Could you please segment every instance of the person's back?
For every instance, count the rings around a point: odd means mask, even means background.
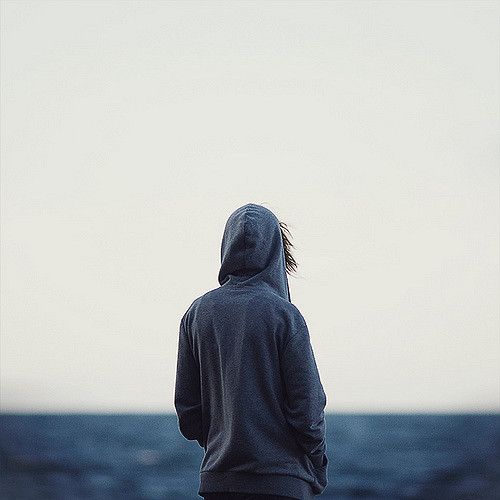
[[[175,404],[181,433],[188,439],[196,440],[206,450],[200,469],[200,495],[210,498],[210,493],[223,492],[275,495],[306,499],[321,493],[327,485],[327,463],[324,412],[326,396],[321,383],[305,320],[299,310],[291,303],[287,277],[285,253],[279,221],[271,211],[259,205],[247,204],[233,212],[227,221],[222,242],[219,282],[221,286],[197,298],[182,317],[180,329],[175,396]]]

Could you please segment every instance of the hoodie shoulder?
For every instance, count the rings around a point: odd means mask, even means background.
[[[305,320],[298,307],[288,300],[285,299],[281,296],[273,292],[267,291],[258,294],[255,300],[258,302],[259,309],[266,310],[270,316],[278,317],[282,319],[289,328],[294,329],[300,325],[305,324]]]
[[[206,296],[212,291],[208,291],[192,300],[192,301],[187,308],[181,319],[181,323],[187,320],[199,307],[203,300],[205,296]]]
[[[193,300],[190,304],[183,316],[181,321],[189,326],[194,322],[205,321],[214,314],[214,311],[221,310],[227,311],[234,307],[241,307],[244,302],[252,309],[260,311],[259,317],[263,319],[269,324],[277,324],[290,334],[304,326],[306,322],[298,307],[281,296],[267,288],[248,286],[248,294],[245,294],[248,301],[241,302],[241,296],[232,296],[227,294],[227,289],[223,286],[219,286],[204,293]]]
[[[301,312],[296,305],[291,302],[288,302],[289,310],[290,314],[296,321],[305,325],[306,323],[305,319]]]

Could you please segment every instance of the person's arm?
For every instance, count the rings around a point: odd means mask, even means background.
[[[179,430],[184,437],[189,440],[197,440],[199,445],[203,447],[202,419],[200,384],[200,372],[198,363],[194,357],[190,342],[188,337],[183,318],[180,324],[175,388],[174,403],[177,413]]]
[[[327,400],[320,378],[307,326],[302,317],[294,322],[289,333],[290,336],[284,346],[281,358],[284,383],[286,389],[285,414],[286,419],[293,429],[298,444],[311,461],[314,467],[318,469],[325,466],[328,462],[326,454],[324,410]]]

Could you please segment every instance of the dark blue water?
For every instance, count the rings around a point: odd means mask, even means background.
[[[0,499],[47,499],[198,499],[198,477],[203,451],[195,442],[186,441],[178,432],[176,415],[1,415],[0,420]],[[428,499],[439,500],[500,499],[500,415],[350,415],[328,414],[327,421],[329,468],[329,486],[320,498],[341,499],[359,498],[370,499]]]

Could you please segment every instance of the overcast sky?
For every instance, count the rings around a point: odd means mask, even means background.
[[[495,2],[124,2],[3,2],[2,7],[1,74],[1,237],[1,400],[4,411],[172,411],[179,320],[194,298],[217,286],[222,232],[230,212],[248,202],[263,204],[290,225],[300,274],[290,279],[291,297],[307,320],[330,411],[479,411],[500,409],[499,272],[499,4]]]

